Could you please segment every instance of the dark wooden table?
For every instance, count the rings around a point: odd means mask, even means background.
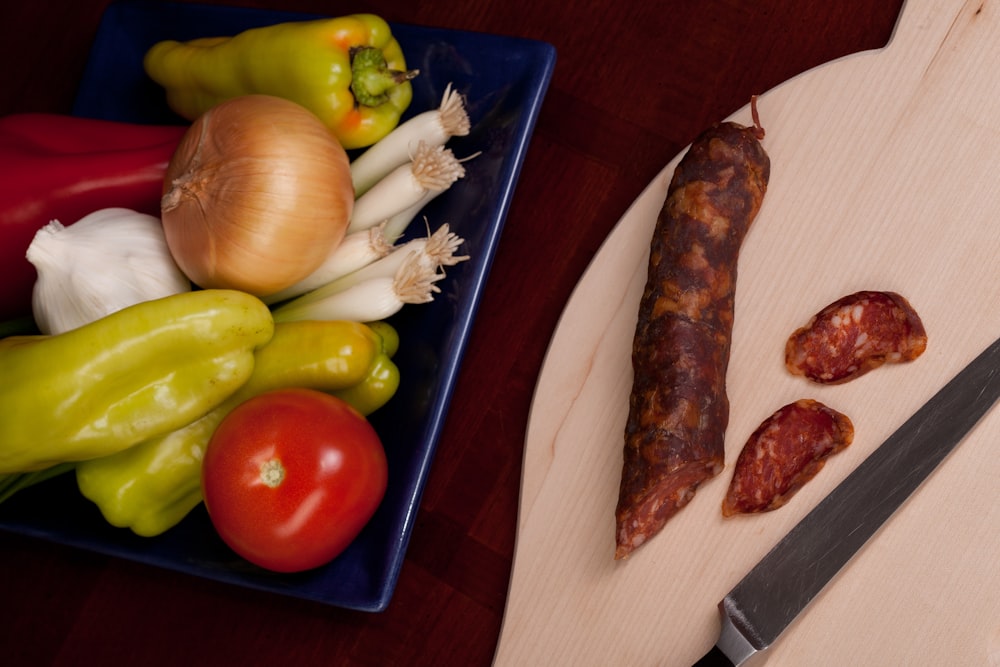
[[[514,545],[523,440],[536,379],[562,307],[601,242],[644,187],[701,129],[744,105],[752,94],[763,92],[805,70],[850,53],[886,45],[903,0],[851,0],[810,3],[773,0],[724,0],[645,2],[598,0],[515,2],[492,0],[465,2],[378,0],[233,0],[223,3],[333,14],[372,11],[391,21],[536,38],[556,45],[559,59],[511,207],[393,601],[382,614],[351,612],[218,583],[0,532],[0,665],[24,665],[489,665],[499,635]],[[106,0],[12,0],[0,6],[0,114],[27,111],[68,112]]]

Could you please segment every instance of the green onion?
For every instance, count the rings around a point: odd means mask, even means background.
[[[440,290],[433,284],[444,277],[441,267],[456,265],[469,257],[456,255],[456,250],[465,240],[451,232],[448,225],[444,224],[429,237],[413,239],[395,248],[386,256],[358,270],[348,274],[276,308],[274,314],[275,321],[291,321],[313,319],[354,319],[358,321],[375,321],[396,313],[405,303],[425,303],[433,299],[433,293]]]
[[[368,229],[347,234],[322,265],[306,278],[291,286],[264,298],[265,303],[274,304],[302,295],[348,274],[358,270],[387,255],[393,248],[392,242],[385,235],[386,222]]]
[[[393,276],[375,276],[355,283],[343,289],[326,292],[322,288],[285,304],[274,311],[274,322],[287,322],[305,320],[345,320],[366,322],[385,319],[396,313],[407,303],[426,303],[433,300],[433,293],[440,290],[434,283],[445,275],[434,271],[422,260],[419,253],[411,251],[406,254],[398,271]]]
[[[439,190],[431,190],[426,193],[417,201],[409,207],[395,214],[382,223],[384,237],[388,243],[395,243],[403,234],[418,214],[428,203],[439,195],[445,191]]]
[[[57,464],[51,467],[37,471],[25,473],[13,473],[0,475],[0,502],[3,502],[19,491],[74,469],[76,464],[71,462]]]
[[[421,113],[401,124],[354,160],[350,167],[356,197],[360,197],[394,169],[410,161],[414,150],[421,142],[430,147],[443,145],[453,136],[464,136],[470,133],[470,121],[461,96],[448,83],[439,108]]]
[[[420,142],[411,161],[395,168],[380,180],[365,193],[356,199],[348,228],[348,233],[367,229],[413,207],[430,192],[447,190],[456,181],[465,175],[465,169],[449,148],[442,146],[433,146]]]

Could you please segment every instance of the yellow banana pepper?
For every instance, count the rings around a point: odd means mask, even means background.
[[[398,388],[400,380],[398,369],[387,353],[382,351],[375,359],[365,380],[354,385],[330,392],[350,404],[362,414],[367,417],[385,404],[395,393]]]
[[[144,68],[151,78],[165,88],[169,107],[191,121],[228,98],[255,93],[283,97],[299,104],[316,114],[348,150],[372,145],[394,129],[412,100],[411,80],[418,72],[406,70],[404,55],[387,22],[374,14],[357,14],[335,18],[288,22],[248,30],[231,37],[202,38],[184,42],[169,40],[154,44],[144,57]]]
[[[137,304],[77,329],[53,336],[16,336],[0,340],[0,468],[0,473],[31,472],[57,464],[112,454],[190,423],[213,409],[246,382],[254,367],[254,349],[272,338],[274,324],[268,308],[256,297],[230,290],[204,290],[185,293]]]
[[[386,368],[383,335],[391,338],[397,334],[389,325],[378,323],[379,334],[364,324],[342,321],[302,321],[276,324],[271,342],[257,350],[253,374],[243,387],[222,404],[200,419],[167,435],[149,440],[117,454],[79,463],[76,469],[78,487],[83,495],[98,505],[106,520],[117,527],[127,527],[140,536],[158,535],[178,523],[202,501],[201,464],[205,449],[217,426],[232,409],[251,397],[269,390],[288,387],[303,387],[332,392],[365,383],[376,363],[385,373],[399,375],[394,365]],[[374,402],[370,395],[377,395],[384,404],[398,385],[398,380],[390,386],[383,382],[381,395],[376,387],[366,393],[369,405]]]

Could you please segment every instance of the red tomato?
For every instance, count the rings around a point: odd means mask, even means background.
[[[205,502],[214,527],[224,541],[237,553],[257,565],[277,572],[294,572],[313,568],[331,561],[351,543],[371,517],[384,496],[387,483],[387,464],[382,444],[368,420],[341,399],[310,389],[283,389],[264,393],[239,405],[221,422],[209,443],[204,456],[202,478]]]

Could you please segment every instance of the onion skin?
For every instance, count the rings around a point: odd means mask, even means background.
[[[309,276],[343,240],[353,210],[354,196],[348,157],[343,147],[315,115],[294,102],[268,95],[247,95],[222,102],[195,120],[182,139],[166,170],[160,213],[168,246],[180,269],[201,288],[237,289],[262,297],[279,291]]]

